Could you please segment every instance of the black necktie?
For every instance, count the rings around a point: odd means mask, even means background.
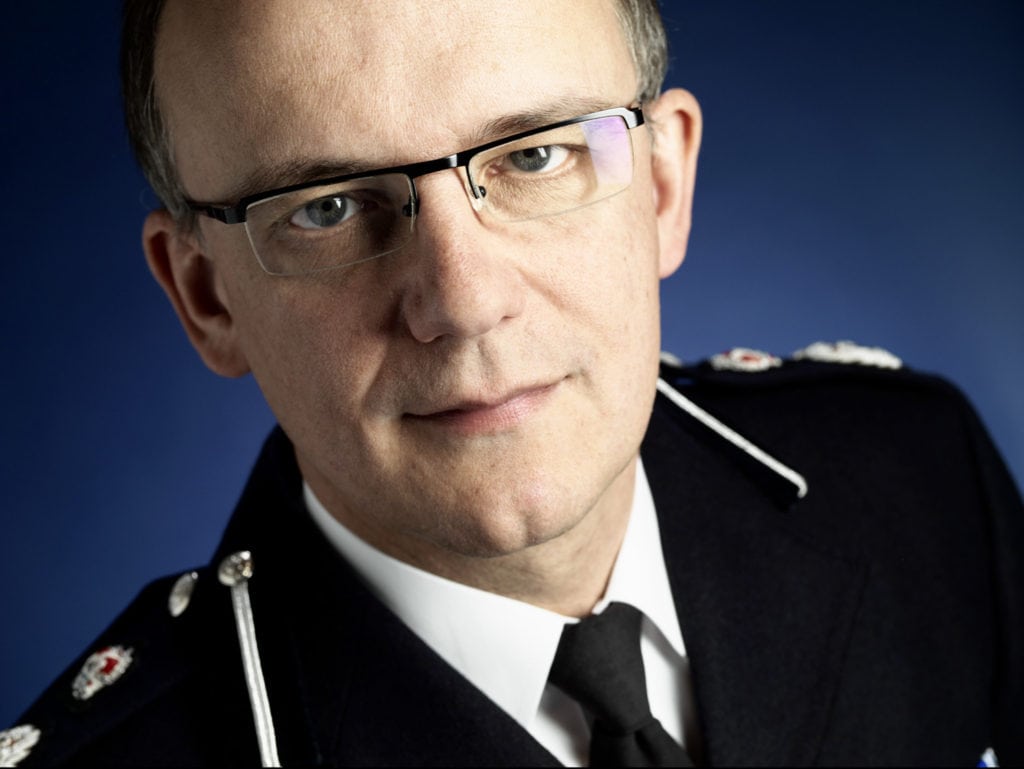
[[[594,717],[590,751],[590,766],[693,766],[688,754],[666,731],[650,711],[640,644],[641,612],[628,604],[612,603],[600,615],[593,615],[564,628],[549,677],[550,681],[578,701]]]

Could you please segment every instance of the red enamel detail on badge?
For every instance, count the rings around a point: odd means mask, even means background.
[[[718,371],[758,372],[781,366],[782,362],[780,358],[765,352],[748,348],[739,347],[713,356],[709,361],[712,368]]]
[[[121,646],[108,646],[100,649],[88,657],[72,684],[72,694],[76,699],[84,701],[94,696],[96,692],[118,680],[126,671],[132,662],[132,649]]]

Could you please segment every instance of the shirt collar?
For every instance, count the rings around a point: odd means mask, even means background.
[[[617,601],[635,606],[654,624],[680,657],[685,657],[685,647],[668,579],[654,502],[642,464],[638,458],[632,511],[625,535],[604,596],[594,608],[594,613],[601,613],[609,603]]]
[[[577,620],[526,603],[448,580],[390,557],[354,535],[325,509],[306,483],[303,496],[311,516],[328,539],[362,577],[374,594],[434,651],[528,730],[534,721],[564,625]],[[653,500],[641,462],[638,457],[632,509],[627,529],[604,597],[594,609],[598,613],[614,600],[635,605],[653,622],[681,657],[685,652],[664,563]]]

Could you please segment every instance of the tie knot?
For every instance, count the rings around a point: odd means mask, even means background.
[[[591,616],[564,628],[550,673],[550,681],[576,699],[594,716],[596,729],[611,733],[625,734],[642,727],[651,720],[643,663],[640,648],[641,612],[628,604],[612,603],[600,614]]]
[[[613,602],[600,615],[593,615],[564,628],[551,669],[549,680],[579,702],[594,717],[589,758],[591,767],[658,766],[692,766],[689,756],[652,715],[647,697],[645,672],[640,647],[640,634],[643,615],[633,606]]]

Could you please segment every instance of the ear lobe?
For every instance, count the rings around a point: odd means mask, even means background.
[[[663,279],[676,271],[684,259],[692,220],[692,207],[697,163],[702,127],[702,119],[699,105],[693,95],[682,89],[670,89],[646,107],[645,111],[653,132],[652,153],[652,178],[659,235],[659,274]]]
[[[240,345],[233,316],[226,304],[213,261],[205,255],[198,233],[185,233],[167,210],[156,210],[148,215],[143,226],[142,244],[151,273],[167,295],[193,346],[209,369],[223,376],[236,377],[249,372],[249,366]]]

